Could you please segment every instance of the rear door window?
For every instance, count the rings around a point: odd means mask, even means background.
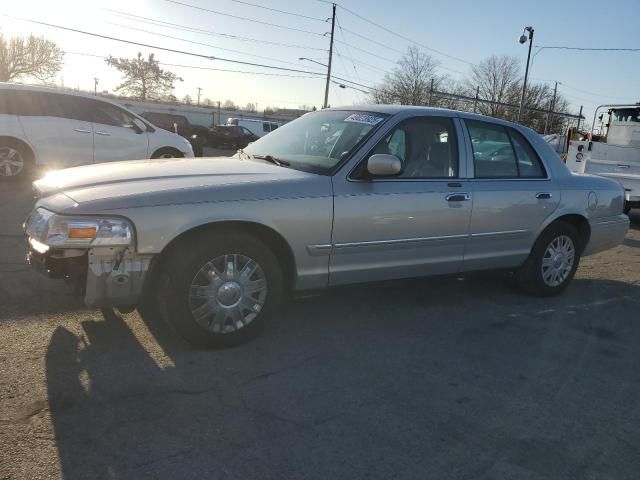
[[[532,147],[523,135],[513,129],[508,129],[518,161],[519,176],[525,178],[544,178],[546,175],[540,159]]]
[[[475,178],[544,178],[546,175],[539,157],[524,136],[514,129],[486,122],[471,120],[464,120],[471,138],[474,160]]]
[[[509,137],[506,130],[503,126],[484,122],[467,120],[466,123],[471,139],[474,161],[475,178],[518,178],[518,168],[516,156]]]

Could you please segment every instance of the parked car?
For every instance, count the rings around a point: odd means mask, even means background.
[[[231,125],[217,125],[210,129],[208,138],[210,145],[216,147],[227,146],[236,149],[245,147],[250,143],[259,139],[259,137],[244,127]]]
[[[140,115],[156,126],[165,130],[176,133],[187,139],[191,143],[195,156],[203,156],[203,148],[207,142],[208,132],[208,127],[191,124],[189,120],[183,115],[161,112],[145,112]]]
[[[255,119],[237,118],[231,117],[227,119],[226,125],[233,125],[243,127],[259,138],[277,129],[280,125],[280,124],[270,121]]]
[[[353,283],[501,268],[515,272],[514,280],[524,291],[543,296],[559,294],[571,281],[582,257],[620,245],[629,227],[629,218],[622,214],[624,193],[618,182],[601,177],[572,174],[538,134],[522,126],[474,114],[430,108],[376,105],[324,110],[307,114],[257,141],[232,158],[209,159],[130,162],[82,167],[54,172],[33,183],[39,198],[26,223],[31,263],[54,277],[74,278],[84,290],[85,304],[127,310],[144,303],[160,305],[162,314],[182,336],[194,344],[215,347],[237,344],[254,334],[286,294]],[[495,143],[512,146],[510,155],[482,157],[484,137]]]
[[[52,89],[4,83],[0,83],[0,178],[18,178],[37,165],[56,167],[134,159],[185,157],[193,157],[193,151],[189,142],[178,135],[158,129],[134,113],[114,103],[102,98]]]

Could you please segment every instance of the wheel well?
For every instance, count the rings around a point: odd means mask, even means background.
[[[554,223],[559,221],[563,221],[573,226],[579,234],[579,238],[581,242],[580,249],[583,252],[589,241],[591,232],[589,223],[587,219],[583,216],[578,214],[569,214],[560,217],[554,220]]]
[[[202,225],[182,233],[172,240],[162,251],[159,255],[152,268],[154,272],[161,270],[166,260],[179,245],[204,232],[212,230],[226,232],[241,232],[252,236],[264,242],[272,251],[281,263],[285,280],[285,286],[288,293],[293,287],[296,277],[296,270],[295,261],[292,250],[286,240],[277,232],[271,228],[258,223],[241,221],[221,221]]]
[[[34,162],[35,158],[34,152],[29,145],[25,142],[15,137],[7,136],[0,136],[0,143],[7,143],[13,146],[20,148],[22,153],[25,155],[27,161]]]

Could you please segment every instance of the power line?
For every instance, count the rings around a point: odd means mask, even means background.
[[[581,47],[559,46],[542,46],[536,45],[537,48],[542,49],[559,49],[566,50],[589,51],[621,51],[636,52],[640,52],[640,48],[595,48]]]
[[[339,4],[337,4],[339,8],[362,20],[387,32],[397,37],[440,55],[469,65],[475,65],[474,63],[438,50],[416,41],[397,32],[375,22]],[[375,42],[352,31],[344,29],[348,32],[354,35],[360,36],[360,37],[382,46],[386,45],[376,42]],[[318,0],[324,3],[332,3],[325,0]],[[386,46],[387,49],[394,50],[390,47]]]
[[[256,63],[230,59],[214,56],[201,54],[163,47],[155,45],[118,38],[58,25],[24,18],[1,14],[1,16],[12,19],[41,25],[82,34],[95,37],[144,47],[159,50],[202,58],[246,65],[272,69],[314,75],[324,75],[324,73],[310,71],[270,65]]]
[[[319,33],[278,24],[276,24],[246,17],[227,13],[183,2],[176,0],[164,0],[164,1],[185,7],[220,15],[251,22],[298,32],[320,36],[324,36],[324,34]]]
[[[324,76],[324,73],[263,64],[256,63],[200,54],[181,50],[167,48],[145,43],[128,40],[67,27],[40,21],[11,16],[6,14],[0,14],[0,16],[20,21],[42,25],[63,30],[100,38],[144,47],[174,53],[192,56],[209,60],[213,60],[271,69],[311,75],[317,75]],[[371,89],[372,87],[340,77],[336,76],[333,77],[344,82]]]
[[[237,50],[221,47],[206,43],[194,41],[174,36],[168,35],[164,33],[155,32],[121,24],[112,22],[105,22],[107,23],[124,28],[152,35],[160,36],[166,38],[180,41],[197,45],[213,48],[256,58],[268,60],[291,65],[296,65],[295,63],[264,56],[247,53]]]
[[[288,15],[294,16],[302,18],[324,22],[326,21],[325,19],[292,12],[273,8],[240,0],[230,0],[233,2],[267,10]]]
[[[386,61],[386,62],[394,64],[397,63],[397,60],[388,59],[388,58],[381,56],[378,54],[361,48],[353,45],[344,41],[336,40],[333,42],[338,43],[349,47],[362,53],[364,53],[374,57],[380,60]]]
[[[223,72],[248,74],[295,78],[301,78],[320,79],[325,80],[319,75],[295,75],[266,72],[261,72],[241,70],[227,69],[212,67],[205,67],[199,66],[178,64],[162,62],[158,62],[160,65],[192,69]],[[108,58],[108,56],[94,54],[81,52],[67,51],[63,51],[66,54],[98,58],[103,60]]]
[[[109,9],[104,10],[114,13],[118,16],[131,21],[185,31],[213,36],[218,36],[229,39],[234,40],[279,46],[291,48],[296,48],[309,50],[326,51],[326,48],[313,47],[304,45],[277,42],[250,37],[248,37],[202,29],[174,23],[148,17],[140,16],[117,10]]]

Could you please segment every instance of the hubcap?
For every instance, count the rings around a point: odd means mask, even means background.
[[[24,169],[24,161],[20,153],[12,147],[0,146],[0,176],[4,176],[9,177],[18,175]]]
[[[188,300],[191,313],[196,322],[206,329],[216,333],[228,333],[241,329],[254,320],[263,308],[267,295],[267,282],[265,273],[259,264],[249,257],[238,254],[227,254],[215,258],[204,265],[195,275],[189,288]]]
[[[561,284],[567,279],[571,272],[573,266],[575,255],[575,247],[571,238],[567,236],[562,235],[551,241],[546,250],[542,260],[542,274],[543,280],[547,286],[555,287]]]

